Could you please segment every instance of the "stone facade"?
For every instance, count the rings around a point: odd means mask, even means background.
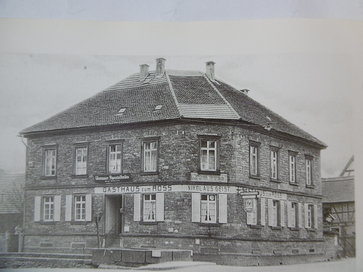
[[[25,222],[25,251],[83,251],[97,246],[97,232],[95,215],[101,215],[99,226],[100,245],[122,245],[126,247],[148,247],[192,249],[196,253],[201,254],[206,251],[264,254],[271,254],[275,251],[286,255],[323,252],[322,237],[320,164],[320,149],[312,145],[300,143],[288,138],[284,139],[278,138],[267,131],[253,130],[247,127],[226,122],[163,122],[140,126],[125,126],[100,130],[72,131],[56,134],[44,134],[28,138]],[[199,185],[202,194],[211,189],[218,199],[217,206],[223,193],[226,197],[226,222],[204,223],[192,221],[193,206],[192,193],[198,193],[198,189],[187,191],[170,189],[172,185]],[[156,191],[163,194],[163,220],[154,222],[135,221],[135,193],[125,190],[118,194],[115,188],[126,186],[132,188],[159,185],[166,190]],[[111,184],[100,184],[95,182],[94,176],[107,174],[107,151],[110,141],[122,142],[122,174],[130,178]],[[217,137],[219,144],[217,155],[219,160],[219,172],[210,174],[200,173],[200,149],[199,140],[201,136],[206,137]],[[265,198],[264,207],[264,220],[253,225],[247,223],[247,214],[245,210],[244,194],[226,193],[227,187],[249,190],[258,194],[251,196],[255,199]],[[91,215],[89,221],[66,220],[67,206],[66,199],[68,195],[91,195]],[[110,196],[122,196],[123,210],[120,230],[121,234],[113,232],[112,240],[107,241],[106,217],[111,215],[105,208],[106,198]],[[52,222],[43,222],[41,201],[40,219],[35,222],[35,197],[60,196],[59,219]],[[142,141],[151,137],[158,139],[159,144],[157,173],[147,174],[142,171]],[[81,145],[88,146],[87,174],[80,177],[74,176],[75,147]],[[269,198],[273,198],[276,194],[285,204],[280,210],[284,222],[275,227],[269,226]],[[53,146],[57,149],[56,177],[44,177],[44,149],[48,146]],[[294,228],[288,227],[288,215],[287,206],[288,200],[302,204],[301,226]],[[259,144],[259,178],[249,176],[249,147],[251,141]],[[278,181],[270,181],[270,146],[278,148]],[[291,151],[296,152],[296,172],[297,184],[289,184],[288,155]],[[316,207],[316,221],[313,226],[306,229],[304,203],[310,203]],[[305,181],[305,155],[312,157],[312,178],[314,186],[307,187]],[[203,181],[191,181],[192,175],[200,177]],[[222,212],[217,209],[218,217],[222,217]],[[216,192],[214,188],[222,188],[222,192]],[[142,196],[142,191],[134,191]]]

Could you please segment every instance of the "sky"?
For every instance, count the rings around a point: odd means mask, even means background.
[[[326,143],[328,148],[322,151],[322,177],[338,176],[354,151],[353,127],[353,104],[357,93],[362,92],[362,25],[361,18],[363,7],[362,1],[347,1],[344,5],[337,1],[285,1],[286,5],[264,1],[255,1],[247,6],[246,1],[227,1],[229,9],[223,9],[218,1],[197,1],[191,10],[192,1],[154,1],[155,9],[140,1],[105,1],[101,8],[95,1],[51,1],[14,1],[0,0],[0,116],[0,167],[10,172],[23,172],[25,165],[25,147],[18,136],[19,131],[95,94],[138,70],[141,63],[148,63],[151,67],[155,67],[155,57],[166,57],[166,68],[204,71],[205,61],[212,60],[216,61],[216,76],[239,89],[251,89],[249,95],[256,100]],[[205,3],[210,3],[204,12],[198,12]],[[210,20],[225,19],[217,23]]]

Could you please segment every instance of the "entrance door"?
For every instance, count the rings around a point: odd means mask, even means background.
[[[123,200],[122,195],[119,195],[115,196],[106,196],[105,199],[105,230],[106,234],[118,234],[122,233],[123,229]]]

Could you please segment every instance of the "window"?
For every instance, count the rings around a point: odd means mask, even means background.
[[[276,150],[271,150],[270,153],[270,176],[272,180],[277,180],[278,178],[278,151]]]
[[[200,169],[203,171],[217,171],[217,141],[215,140],[211,140],[201,139],[200,143],[201,147],[200,162]]]
[[[48,148],[44,150],[44,175],[47,176],[55,176],[56,174],[56,149],[54,148]]]
[[[87,173],[87,147],[77,147],[75,150],[75,175],[86,175]]]
[[[289,202],[290,206],[291,207],[288,207],[288,226],[292,228],[297,228],[298,226],[298,203],[294,202]]]
[[[281,203],[279,200],[269,199],[268,200],[268,210],[269,226],[274,227],[278,227],[282,226],[283,219],[280,217],[284,214],[282,213],[281,212]]]
[[[296,184],[296,154],[291,154],[293,153],[289,154],[289,182],[293,184]]]
[[[306,184],[307,186],[311,186],[313,185],[312,178],[312,159],[310,158],[306,158],[305,161],[305,170],[306,180]]]
[[[121,169],[122,165],[121,161],[122,157],[122,145],[120,144],[113,144],[109,146],[108,167],[109,173],[113,174],[114,173],[121,173]]]
[[[259,144],[255,143],[251,143],[250,146],[250,154],[249,158],[250,162],[250,175],[253,176],[258,176],[259,174],[258,164],[259,162]]]
[[[48,196],[43,198],[43,218],[44,221],[53,221],[54,219],[54,197],[52,196]]]
[[[201,197],[201,222],[206,223],[216,223],[216,195],[210,194],[202,194]]]
[[[313,215],[314,211],[314,206],[312,204],[308,204],[310,205],[307,205],[307,213],[306,211],[307,216],[306,227],[309,228],[313,228],[314,222],[313,223],[314,213]]]
[[[152,222],[156,221],[156,194],[146,194],[144,195],[143,210],[143,221],[148,222]]]
[[[74,215],[75,221],[85,221],[86,219],[86,196],[84,195],[80,196],[75,196],[75,202],[74,209],[75,207]]]
[[[158,142],[159,141],[156,140],[152,141],[147,141],[143,143],[143,171],[146,172],[157,172],[158,160]]]

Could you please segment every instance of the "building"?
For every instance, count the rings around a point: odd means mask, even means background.
[[[20,228],[23,223],[23,189],[25,178],[25,174],[19,174],[7,173],[4,171],[0,170],[0,183],[2,190],[0,194],[0,214],[1,218],[0,223],[0,251],[17,251],[18,247],[17,236],[15,235],[16,227]]]
[[[353,168],[354,157],[352,156],[343,170],[339,177],[327,178],[322,178],[323,198],[324,229],[327,231],[332,231],[338,233],[339,245],[343,248],[342,255],[350,257],[355,256],[355,211],[354,188],[354,166]]]
[[[321,256],[325,251],[323,238],[320,169],[320,150],[326,148],[325,144],[250,98],[245,91],[238,90],[216,78],[214,62],[207,62],[205,72],[165,70],[165,59],[158,58],[154,72],[146,64],[140,65],[140,71],[90,98],[48,119],[22,131],[21,135],[27,138],[26,176],[25,251],[69,251],[78,252],[79,248],[106,247],[125,247],[184,248],[193,250],[195,256],[231,256],[236,253],[258,256]]]

